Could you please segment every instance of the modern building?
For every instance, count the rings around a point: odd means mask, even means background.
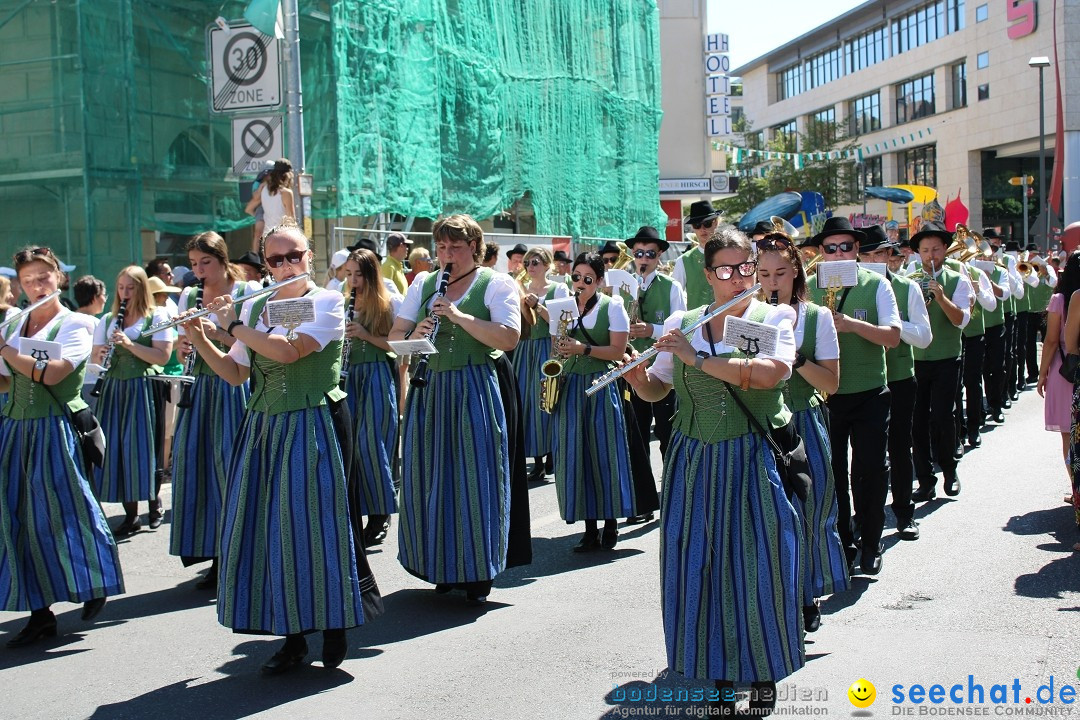
[[[855,203],[832,210],[843,215],[862,212],[861,186],[922,185],[937,188],[940,205],[958,196],[970,212],[968,226],[999,225],[1021,237],[1021,188],[1009,185],[1009,177],[1034,176],[1031,225],[1039,207],[1040,81],[1044,83],[1046,186],[1065,223],[1080,219],[1080,5],[1063,0],[1030,0],[999,2],[984,0],[871,0],[732,72],[743,80],[739,111],[752,124],[746,144],[763,146],[779,135],[802,136],[817,122],[841,124],[862,151],[862,166],[854,164],[852,177],[865,179],[854,192]],[[882,216],[888,211],[883,200],[866,200],[866,212]],[[1041,55],[1051,63],[1042,71],[1028,62]],[[894,216],[903,226],[907,214],[893,208]],[[1058,92],[1061,96],[1062,128],[1058,128]]]

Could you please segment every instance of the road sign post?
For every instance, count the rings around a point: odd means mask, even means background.
[[[280,108],[282,101],[279,49],[277,39],[264,35],[250,25],[233,25],[225,30],[213,23],[207,28],[208,65],[211,74],[210,91],[210,108],[214,113],[247,112]]]
[[[1029,242],[1028,197],[1028,189],[1034,181],[1034,177],[1030,175],[1024,176],[1016,176],[1009,179],[1010,184],[1016,186],[1022,186],[1022,192],[1023,224],[1024,230],[1024,248],[1026,249]]]
[[[265,162],[274,161],[285,156],[282,115],[253,117],[234,117],[232,121],[232,171],[235,176],[250,176],[258,174]]]

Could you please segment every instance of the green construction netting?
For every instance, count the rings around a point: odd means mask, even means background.
[[[660,119],[658,12],[652,0],[300,0],[306,169],[315,177],[314,218],[333,218],[389,212],[426,217],[457,210],[488,218],[527,195],[535,211],[538,233],[628,237],[640,224],[665,222],[658,203],[657,145]],[[50,243],[83,272],[107,275],[130,262],[161,251],[171,236],[181,248],[185,237],[209,228],[224,232],[246,228],[253,220],[242,212],[244,182],[232,178],[231,117],[208,112],[206,29],[215,17],[241,18],[247,3],[233,0],[0,0],[0,208],[9,224],[2,254],[26,243]]]

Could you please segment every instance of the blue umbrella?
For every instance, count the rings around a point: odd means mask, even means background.
[[[914,195],[909,191],[900,188],[873,186],[869,186],[865,188],[865,196],[899,204],[906,204],[914,201]]]
[[[803,197],[797,192],[784,192],[768,198],[750,210],[742,217],[737,226],[740,231],[747,232],[751,231],[758,222],[767,220],[774,215],[789,220],[799,212],[803,202]]]

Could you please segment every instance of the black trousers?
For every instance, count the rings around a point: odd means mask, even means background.
[[[1037,352],[1037,344],[1038,336],[1045,323],[1045,313],[1029,312],[1027,320],[1027,330],[1024,350],[1027,378],[1037,378],[1039,374],[1039,360]]]
[[[1009,379],[1009,385],[1019,391],[1025,388],[1025,350],[1029,312],[1017,312],[1015,323],[1015,335],[1013,349],[1013,373]]]
[[[838,531],[848,559],[853,560],[858,550],[855,544],[852,520],[852,502],[860,520],[862,547],[876,552],[883,532],[885,515],[884,508],[888,493],[890,472],[887,454],[890,411],[890,390],[885,386],[864,392],[829,396],[827,403],[830,419],[829,431],[832,450],[832,464],[836,485],[838,504]],[[849,442],[852,449],[852,465],[859,470],[848,477],[848,452]]]
[[[954,438],[958,438],[963,437],[966,432],[967,423],[963,413],[963,378],[965,363],[965,354],[963,344],[959,360],[960,363],[954,395],[954,400],[952,408],[952,415],[954,422]]]
[[[952,412],[960,367],[959,357],[941,360],[915,362],[917,389],[912,427],[913,457],[916,475],[922,487],[933,487],[936,483],[936,477],[932,471],[935,458],[946,478],[955,476],[957,461],[952,457],[955,446],[955,430]]]
[[[891,506],[899,527],[913,518],[914,506],[911,499],[914,479],[914,468],[912,456],[912,423],[917,386],[915,376],[907,379],[890,382],[888,386],[890,393],[890,416],[888,438],[888,451],[891,479],[892,502]]]
[[[631,391],[631,401],[639,432],[645,444],[645,452],[647,456],[651,455],[651,450],[649,442],[650,434],[650,428],[655,420],[655,433],[658,440],[662,457],[666,458],[666,453],[672,430],[672,417],[674,413],[675,399],[675,393],[671,392],[663,399],[654,403],[643,400]]]
[[[1017,318],[1016,314],[1005,314],[1005,346],[1003,392],[1003,397],[1011,397],[1016,385],[1016,359],[1015,350],[1016,344]]]
[[[971,436],[979,432],[984,423],[985,417],[983,406],[982,378],[985,352],[985,335],[963,337],[964,356],[962,374],[962,384],[966,401],[966,420],[965,427],[967,434]]]
[[[984,358],[982,373],[986,398],[991,411],[998,412],[1003,408],[1005,363],[1005,325],[1000,325],[995,327],[987,327],[984,336]]]

